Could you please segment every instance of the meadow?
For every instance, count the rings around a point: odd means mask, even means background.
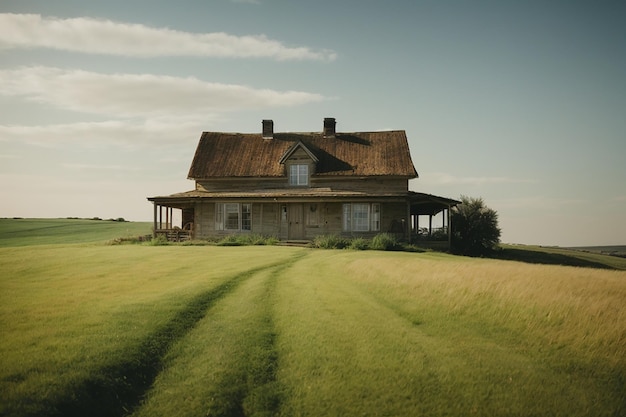
[[[0,249],[0,415],[5,416],[427,416],[626,416],[626,271],[525,263],[506,260],[469,258],[434,252],[419,253],[315,249],[271,246],[189,246],[107,245],[100,231],[73,244],[62,238],[53,244],[11,245],[8,238]]]
[[[0,247],[11,246],[26,246],[67,243],[71,244],[78,243],[95,243],[120,238],[127,238],[150,234],[152,224],[147,222],[121,222],[109,220],[81,219],[70,218],[66,219],[47,219],[43,218],[33,219],[21,219],[1,218],[0,223]]]

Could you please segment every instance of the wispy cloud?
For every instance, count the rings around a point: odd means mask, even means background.
[[[513,178],[505,176],[457,176],[447,173],[431,173],[421,179],[424,182],[440,185],[477,185],[500,184],[523,183],[532,183],[537,181],[530,179],[525,179]]]
[[[237,58],[269,58],[279,60],[314,60],[331,61],[336,58],[336,53],[330,50],[313,50],[307,47],[289,47],[279,41],[270,39],[264,35],[246,36],[236,36],[221,32],[209,33],[195,33],[179,31],[166,28],[154,28],[139,24],[122,23],[85,17],[63,19],[52,17],[43,17],[38,14],[23,14],[1,13],[0,18],[0,48],[47,48],[93,54],[119,55],[137,57],[176,56],[195,56]]]
[[[257,89],[242,85],[214,83],[203,81],[192,77],[184,78],[169,76],[146,74],[106,74],[77,70],[70,70],[48,67],[27,67],[11,70],[0,70],[0,95],[20,96],[33,101],[52,105],[59,108],[73,111],[122,117],[141,117],[170,116],[239,110],[294,106],[314,102],[322,101],[326,98],[319,94],[297,91],[279,91],[268,89]]]
[[[99,122],[85,122],[61,124],[29,126],[19,125],[0,125],[0,142],[21,143],[47,148],[52,148],[69,145],[91,148],[100,148],[110,146],[128,148],[141,148],[147,146],[164,146],[187,143],[192,148],[207,123],[211,124],[211,119],[205,115],[204,119],[150,120],[139,122],[132,120],[119,120]]]

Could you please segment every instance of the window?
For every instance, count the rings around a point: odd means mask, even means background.
[[[380,203],[352,203],[343,205],[343,230],[347,232],[357,232],[380,231]]]
[[[251,219],[251,204],[242,204],[242,212],[241,229],[250,231],[252,222]]]
[[[225,219],[224,224],[225,222],[225,230],[239,230],[239,204],[233,203],[228,203],[224,205]]]
[[[232,231],[247,230],[251,230],[251,204],[247,203],[242,204],[238,203],[216,203],[215,230],[227,230]]]
[[[309,166],[306,164],[294,164],[289,166],[289,184],[293,186],[307,186],[309,182]]]

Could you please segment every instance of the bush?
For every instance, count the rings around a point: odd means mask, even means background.
[[[351,240],[349,247],[350,249],[359,250],[367,250],[369,247],[369,243],[366,239],[362,238],[355,238]]]
[[[245,244],[241,238],[237,235],[228,235],[216,242],[217,247],[218,246],[241,246]]]
[[[498,226],[498,215],[496,211],[486,207],[482,198],[470,198],[465,196],[461,196],[461,200],[462,204],[452,209],[451,214],[452,240],[452,251],[459,254],[474,256],[486,255],[496,248],[500,240],[500,236],[501,232]]]
[[[348,240],[341,237],[337,235],[319,235],[321,236],[316,236],[311,245],[316,248],[327,249],[343,249],[349,246],[350,242]]]
[[[141,236],[121,237],[113,239],[108,242],[109,246],[110,245],[137,244],[147,242],[151,244],[152,236],[150,235],[139,235]]]
[[[393,250],[398,249],[400,245],[397,239],[394,235],[387,233],[382,233],[375,236],[371,241],[370,245],[370,249],[377,250]]]
[[[229,235],[217,241],[215,245],[222,246],[238,246],[261,245],[274,245],[279,241],[274,237],[269,237],[258,234],[232,234],[234,235]]]
[[[153,238],[148,242],[146,243],[150,246],[165,246],[170,244],[170,243],[165,235],[161,234]]]

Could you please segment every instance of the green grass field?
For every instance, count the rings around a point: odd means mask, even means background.
[[[102,242],[117,238],[134,237],[151,234],[152,223],[146,222],[120,222],[105,220],[68,219],[12,219],[2,218],[0,222],[0,247],[13,246],[26,246],[52,244],[64,244]]]
[[[78,245],[57,236],[58,243],[27,245],[17,232],[14,245],[0,228],[0,355],[0,416],[460,416],[477,415],[516,416],[626,416],[626,271],[534,264],[502,260],[466,258],[433,252],[420,253],[332,250],[269,246],[253,247],[104,245],[112,236],[84,232]]]

